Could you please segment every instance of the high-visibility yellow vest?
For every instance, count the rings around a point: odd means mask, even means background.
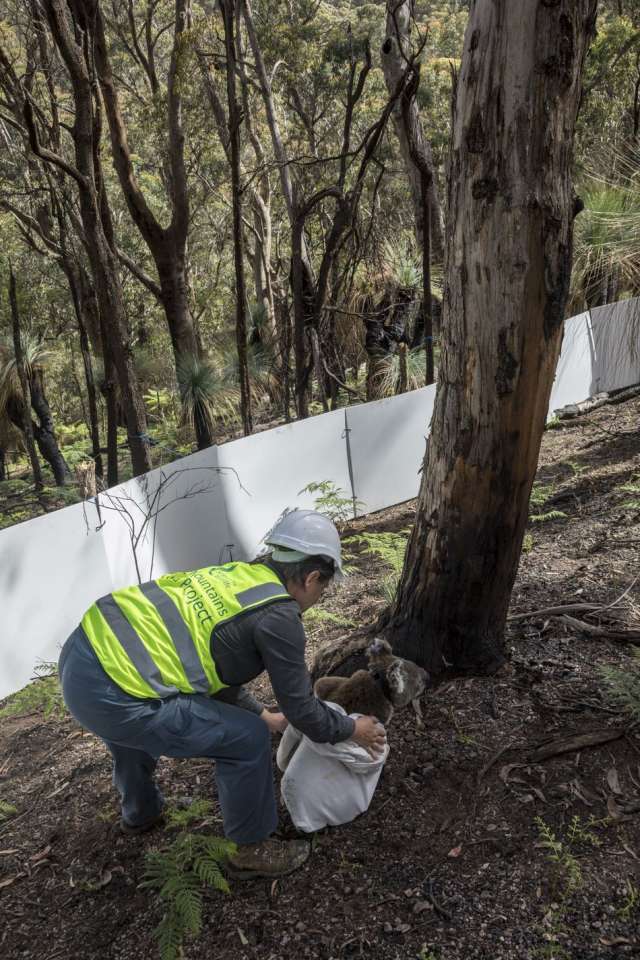
[[[232,562],[224,565],[166,575],[141,585],[118,590],[100,599],[84,615],[81,624],[105,672],[124,691],[137,698],[166,698],[179,692],[213,694],[227,685],[220,679],[211,653],[210,642],[213,629],[239,614],[290,596],[276,574],[267,565]]]

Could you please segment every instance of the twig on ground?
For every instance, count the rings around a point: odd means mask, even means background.
[[[530,755],[529,759],[533,762],[538,762],[569,752],[578,751],[590,746],[596,746],[619,739],[626,735],[626,728],[603,729],[580,734],[575,734],[542,743]]]
[[[433,879],[429,879],[428,889],[425,889],[425,894],[427,898],[433,906],[436,912],[450,922],[452,922],[452,914],[448,911],[437,901],[433,892]]]
[[[478,774],[476,782],[479,783],[488,772],[494,765],[502,755],[512,748],[514,741],[510,741],[497,751],[481,769]]]

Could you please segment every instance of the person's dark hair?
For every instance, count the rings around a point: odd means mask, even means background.
[[[286,585],[289,581],[302,586],[309,574],[315,571],[319,572],[321,582],[325,583],[331,580],[335,573],[335,565],[332,559],[319,555],[308,556],[304,560],[288,563],[273,560],[271,556],[267,556],[258,558],[257,562],[268,562],[269,566],[273,568]]]

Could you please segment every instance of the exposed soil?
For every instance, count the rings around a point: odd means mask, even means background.
[[[295,958],[435,958],[439,960],[523,958],[618,958],[640,956],[640,884],[640,734],[606,699],[599,666],[628,663],[631,650],[626,632],[639,626],[640,586],[636,583],[614,607],[595,615],[576,610],[570,615],[621,636],[618,640],[584,632],[547,614],[510,621],[507,640],[512,669],[499,678],[450,680],[424,696],[425,731],[418,731],[412,711],[396,714],[389,730],[391,754],[369,812],[351,825],[318,834],[311,858],[300,872],[277,882],[234,883],[231,895],[206,894],[203,934],[184,946],[187,960],[287,960]],[[110,763],[104,746],[71,721],[29,716],[1,721],[0,798],[17,806],[17,814],[0,824],[0,956],[12,958],[154,958],[158,952],[151,933],[162,915],[155,895],[141,888],[144,851],[169,843],[175,833],[161,830],[131,840],[117,832],[117,802],[110,783]],[[639,576],[640,510],[621,487],[640,477],[639,401],[603,408],[544,434],[538,481],[553,486],[552,500],[537,512],[562,511],[567,516],[532,524],[512,601],[512,615],[570,603],[613,604]],[[371,619],[380,608],[381,565],[361,556],[360,571],[322,603],[325,609],[357,623]],[[215,796],[210,763],[203,760],[163,760],[158,775],[166,796],[175,803]],[[620,733],[609,742],[535,761],[534,750],[543,741],[603,729]],[[358,521],[356,530],[400,530],[411,523],[412,503]],[[310,658],[320,641],[348,632],[346,627],[321,621],[310,630]],[[541,843],[544,824],[563,845],[559,864]],[[219,824],[210,819],[196,829],[219,832]]]

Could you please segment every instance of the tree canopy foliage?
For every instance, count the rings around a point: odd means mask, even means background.
[[[385,81],[380,52],[389,33],[388,3],[338,0],[108,0],[77,2],[0,0],[0,374],[6,385],[15,363],[9,290],[10,269],[15,275],[20,328],[51,413],[52,429],[70,472],[92,460],[102,484],[233,435],[245,425],[271,423],[422,384],[425,367],[421,237],[393,112],[411,94],[432,153],[433,179],[445,219],[452,88],[459,65],[469,4],[458,0],[418,0],[413,7],[405,75],[394,91]],[[601,0],[598,35],[588,57],[576,147],[577,188],[587,208],[577,223],[572,309],[638,293],[638,156],[640,117],[640,4],[635,0]],[[23,432],[8,406],[9,388],[0,392],[0,480],[29,482]],[[440,255],[436,245],[431,252],[430,306],[438,335]],[[238,139],[239,186],[233,191],[233,133]],[[238,250],[246,280],[238,309]],[[82,145],[90,135],[88,169],[79,168]],[[235,88],[237,120],[229,124],[231,87]],[[9,509],[5,523],[22,518],[22,511]],[[73,63],[88,81],[82,93]],[[239,216],[234,260],[234,204]]]

